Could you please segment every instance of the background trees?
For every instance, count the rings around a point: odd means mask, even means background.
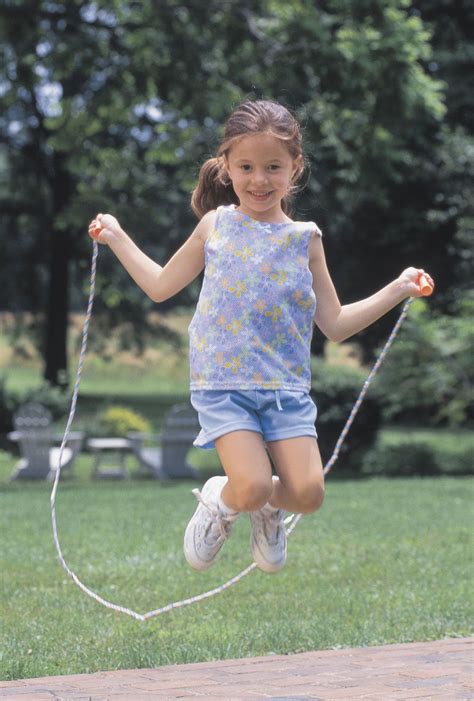
[[[67,383],[67,310],[82,307],[83,284],[88,274],[90,247],[86,234],[87,223],[97,211],[113,211],[142,247],[163,263],[196,225],[188,200],[201,163],[217,146],[222,125],[232,106],[247,95],[278,99],[296,111],[303,125],[309,169],[307,186],[298,201],[298,217],[316,220],[324,230],[328,263],[343,303],[369,295],[410,264],[428,268],[437,282],[437,293],[429,303],[436,314],[455,314],[456,299],[470,288],[468,255],[472,216],[469,207],[469,155],[473,149],[468,117],[473,92],[460,74],[472,60],[469,4],[430,0],[367,0],[355,3],[348,0],[258,0],[135,2],[54,2],[34,0],[26,2],[3,1],[0,6],[1,34],[5,57],[0,68],[0,200],[1,309],[33,311],[42,334],[37,337],[45,362],[45,378],[53,384]],[[111,324],[129,321],[130,337],[138,347],[146,342],[150,304],[105,251],[101,256],[96,310]],[[395,318],[396,311],[358,337],[367,360]],[[162,307],[195,302],[199,288],[198,282]],[[314,352],[320,352],[323,338],[315,333]]]

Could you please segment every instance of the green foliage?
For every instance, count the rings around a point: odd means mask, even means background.
[[[39,315],[43,308],[58,242],[64,242],[53,299],[64,299],[67,282],[66,267],[73,276],[72,306],[84,307],[83,285],[88,273],[90,246],[85,227],[96,211],[112,211],[146,252],[163,264],[195,225],[188,201],[201,161],[215,150],[223,122],[236,102],[248,95],[275,97],[297,110],[303,124],[311,176],[299,203],[299,215],[317,220],[325,230],[329,265],[342,298],[370,294],[410,263],[424,266],[450,290],[456,287],[459,257],[449,252],[459,228],[460,208],[453,208],[449,163],[440,156],[442,121],[446,119],[445,78],[457,96],[457,115],[462,113],[465,92],[456,93],[469,71],[434,71],[432,43],[443,33],[445,4],[424,0],[419,13],[405,0],[376,0],[371,2],[258,0],[250,3],[211,1],[204,3],[104,2],[51,3],[41,0],[23,12],[13,3],[2,4],[0,30],[6,58],[0,69],[2,119],[0,123],[0,219],[5,235],[0,236],[1,285],[12,309],[29,308]],[[151,302],[134,286],[115,259],[103,251],[99,263],[100,278],[95,309],[129,325],[134,345],[140,347],[153,331],[145,325]],[[458,59],[463,55],[463,23],[450,16],[449,26],[460,44],[443,35],[440,46],[455,46]],[[368,355],[387,327],[383,321],[362,335],[361,341]],[[193,286],[179,294],[178,305],[194,303],[199,287]],[[450,60],[446,50],[435,58],[441,68]],[[456,162],[459,179],[466,183],[462,162]],[[459,134],[459,152],[466,134]],[[378,265],[383,251],[386,265]],[[451,255],[453,266],[444,265]],[[430,24],[424,22],[425,7]]]
[[[409,312],[398,337],[394,343],[374,384],[374,390],[383,400],[383,411],[385,420],[417,425],[447,425],[451,427],[467,425],[473,418],[473,393],[474,371],[472,360],[472,349],[474,342],[474,328],[472,322],[474,307],[474,293],[466,292],[456,305],[457,316],[438,315],[430,310],[429,303],[421,299],[412,302]]]
[[[473,455],[472,446],[468,445],[455,451],[440,451],[438,447],[425,441],[412,441],[405,443],[378,445],[370,450],[364,458],[363,475],[384,475],[388,477],[431,476],[445,474],[451,475],[470,474],[474,473]]]
[[[0,434],[6,433],[13,429],[13,416],[16,410],[23,404],[30,402],[40,403],[50,411],[54,420],[64,416],[68,410],[70,402],[70,397],[60,389],[47,384],[43,384],[35,388],[22,391],[13,391],[7,388],[7,376],[0,376]]]
[[[318,434],[318,441],[324,465],[330,459],[336,444],[366,379],[365,373],[345,367],[333,367],[319,360],[313,364],[313,385],[310,393],[318,408],[316,426]],[[339,474],[350,473],[355,474],[361,470],[365,454],[375,443],[381,422],[382,413],[381,398],[368,394],[365,398],[360,410],[351,427],[340,450],[335,470]]]
[[[431,43],[433,48],[432,60],[428,66],[429,72],[444,81],[446,85],[447,122],[452,125],[462,125],[472,132],[472,115],[474,111],[474,84],[472,42],[472,27],[474,23],[474,4],[468,0],[461,0],[457,3],[450,0],[411,0],[412,11],[420,15],[424,24],[432,33]]]
[[[126,437],[129,431],[133,431],[143,433],[149,433],[151,430],[151,426],[148,420],[143,416],[127,407],[119,406],[109,406],[99,417],[99,431],[111,437]]]
[[[65,416],[68,411],[71,399],[69,393],[57,388],[45,383],[36,388],[22,392],[17,395],[17,404],[19,405],[28,402],[36,402],[42,404],[49,409],[52,415],[53,419],[58,419]]]
[[[448,256],[445,266],[450,271],[448,275],[440,266],[441,276],[438,280],[445,303],[445,311],[456,314],[460,302],[472,287],[474,276],[474,204],[472,194],[472,183],[474,179],[474,136],[460,126],[450,129],[445,125],[439,136],[438,163],[438,176],[443,184],[436,196],[431,208],[427,211],[427,224],[430,229],[434,227],[443,233],[450,230],[454,227],[455,233],[447,252]]]
[[[435,475],[439,472],[434,452],[429,446],[423,444],[409,443],[411,444],[391,445],[380,447],[371,451],[366,457],[364,461],[364,474],[377,475],[384,475],[392,477],[422,476]]]

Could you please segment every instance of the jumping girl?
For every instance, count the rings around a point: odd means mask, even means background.
[[[317,409],[310,396],[310,346],[314,322],[329,340],[340,342],[366,328],[406,298],[421,296],[418,280],[422,270],[411,267],[369,298],[347,305],[341,305],[326,265],[321,231],[314,222],[292,221],[290,204],[305,167],[298,121],[285,107],[270,100],[244,101],[229,117],[217,156],[204,162],[190,203],[200,221],[189,238],[163,268],[141,252],[111,214],[98,214],[89,227],[90,236],[109,246],[135,281],[153,301],[160,303],[178,293],[206,269],[196,311],[189,327],[191,401],[199,416],[201,430],[193,445],[206,449],[215,447],[226,475],[211,477],[200,490],[193,490],[199,502],[184,535],[184,554],[190,566],[203,571],[213,564],[236,519],[245,511],[251,516],[251,554],[261,571],[276,572],[284,566],[287,554],[284,512],[312,513],[322,506],[324,495],[324,479],[315,426]],[[273,477],[269,454],[277,474]],[[435,283],[424,273],[431,287]]]

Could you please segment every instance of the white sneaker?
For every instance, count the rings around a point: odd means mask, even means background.
[[[184,552],[187,562],[196,570],[206,570],[212,565],[225,540],[229,537],[233,523],[239,514],[230,517],[222,512],[219,508],[219,498],[222,490],[227,481],[227,477],[217,476],[209,479],[204,485],[201,492],[197,489],[192,490],[197,499],[199,504],[185,531],[184,542]]]
[[[251,540],[251,545],[252,555],[257,566],[265,572],[272,573],[280,570],[285,564],[287,556],[287,539],[284,521],[286,511],[280,510],[275,510],[267,504],[259,510],[250,513],[250,517],[252,525]]]

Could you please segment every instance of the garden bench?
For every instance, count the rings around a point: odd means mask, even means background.
[[[15,430],[6,436],[19,445],[21,459],[16,465],[11,479],[53,479],[59,465],[60,447],[52,447],[57,438],[52,434],[52,416],[48,409],[39,403],[27,403],[19,408],[14,414],[13,421]],[[76,458],[82,447],[83,432],[70,432],[68,440],[68,444],[63,451],[61,469],[70,471]]]
[[[198,474],[194,467],[187,462],[187,455],[200,429],[197,414],[190,403],[175,404],[165,417],[162,433],[158,436],[136,432],[131,432],[127,434],[132,452],[140,462],[140,472],[147,475],[151,474],[159,479],[176,478],[196,478]],[[148,447],[144,444],[151,439],[161,444],[157,447]]]

